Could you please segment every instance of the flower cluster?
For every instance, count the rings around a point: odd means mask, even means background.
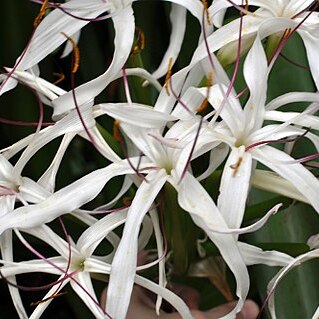
[[[166,287],[169,276],[194,273],[199,263],[208,258],[212,248],[231,272],[235,280],[236,305],[224,318],[234,318],[241,310],[250,290],[250,278],[247,266],[257,264],[284,267],[270,285],[271,292],[285,273],[303,261],[319,256],[317,245],[298,257],[274,250],[263,250],[239,235],[256,232],[284,205],[280,200],[268,208],[260,208],[259,217],[244,223],[253,192],[258,189],[303,202],[319,212],[319,182],[309,162],[314,162],[319,153],[318,85],[319,31],[318,2],[285,0],[263,1],[215,0],[211,2],[196,0],[170,0],[165,6],[169,10],[170,24],[169,44],[156,70],[144,67],[137,62],[145,45],[144,32],[136,25],[135,14],[147,3],[133,4],[133,0],[67,0],[62,3],[34,0],[40,7],[28,42],[13,66],[3,66],[4,71],[0,76],[0,95],[14,94],[17,85],[25,87],[33,93],[39,109],[39,119],[34,132],[0,150],[0,224],[1,276],[8,287],[19,318],[39,318],[68,283],[96,318],[126,319],[134,283],[144,287],[157,295],[157,312],[164,298],[185,319],[193,317],[185,302]],[[272,73],[287,44],[297,33],[302,38],[314,86],[312,92],[294,91],[273,98],[267,93]],[[105,20],[114,25],[114,51],[109,66],[92,79],[79,80],[78,75],[84,63],[79,49],[88,25]],[[64,82],[52,83],[50,77],[42,74],[41,67],[57,50],[62,50],[62,58],[71,60],[71,67]],[[87,171],[65,177],[64,163],[74,161],[74,151],[78,142],[85,143],[88,157],[100,164],[85,167]],[[183,68],[177,63],[183,53],[183,41],[188,27],[188,15],[201,31],[190,59]],[[27,165],[53,141],[59,143],[52,161],[45,164],[47,169],[35,177],[28,173]],[[29,273],[46,273],[55,275],[55,281],[42,287],[22,287],[15,276]],[[31,314],[22,301],[23,289],[46,291],[41,301],[36,302]],[[100,93],[121,82],[125,90],[117,97],[113,94],[104,100]],[[95,285],[96,280],[107,284],[107,298],[102,304]],[[307,144],[306,153],[295,157],[294,147]],[[147,261],[141,265],[137,259],[142,250],[148,253]],[[30,253],[18,256],[16,242]],[[139,94],[152,96],[147,103],[135,97]],[[274,303],[269,303],[272,318],[275,318]],[[99,49],[86,46],[80,50],[94,51]],[[290,105],[305,102],[299,109]],[[52,122],[44,122],[48,113]],[[53,252],[46,256],[45,249]]]

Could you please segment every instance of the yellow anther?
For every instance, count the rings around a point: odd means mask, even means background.
[[[36,28],[37,28],[37,27],[40,23],[43,17],[45,16],[47,8],[48,8],[48,1],[50,0],[44,0],[42,4],[39,12],[33,23],[33,27]]]
[[[208,90],[213,84],[214,75],[212,71],[208,73],[207,82],[207,84]]]
[[[172,73],[173,58],[172,57],[169,59],[168,66],[168,70],[166,75],[164,87],[168,95],[170,95],[169,87],[169,83]]]
[[[196,112],[199,113],[206,109],[208,105],[208,100],[206,97],[198,108],[197,108]]]
[[[79,67],[80,59],[80,52],[78,47],[75,41],[69,36],[63,32],[60,33],[64,36],[71,42],[73,50],[73,64],[72,73],[76,73]]]
[[[53,75],[59,78],[54,82],[54,85],[56,85],[61,82],[65,79],[65,75],[63,73],[59,73],[55,72],[54,71]]]
[[[203,101],[201,105],[197,108],[196,112],[199,113],[206,109],[208,105],[208,100],[210,93],[210,89],[213,84],[213,72],[209,72],[208,76],[206,80],[206,84],[207,90],[206,97]]]
[[[145,35],[141,28],[140,28],[136,26],[135,29],[135,34],[136,34],[135,38],[135,42],[134,42],[131,54],[137,54],[141,52],[145,47]]]
[[[206,18],[208,25],[212,25],[211,19],[209,13],[208,7],[207,0],[202,0],[202,3],[204,7],[204,12],[206,16]]]
[[[120,131],[120,123],[122,123],[118,120],[115,120],[113,126],[113,137],[119,142],[123,141],[122,140],[121,134]]]
[[[233,172],[233,178],[237,173],[239,168],[243,160],[242,156],[241,158],[240,156],[238,160],[235,164],[230,165],[230,169],[231,167],[234,171]]]
[[[248,5],[248,0],[245,0],[245,10],[248,11],[249,3]]]

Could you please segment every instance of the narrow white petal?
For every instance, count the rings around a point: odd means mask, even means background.
[[[184,319],[194,319],[190,312],[190,311],[184,301],[178,296],[169,290],[165,288],[160,286],[149,280],[138,275],[136,275],[135,278],[135,282],[140,285],[160,296],[164,299],[168,301],[177,311],[182,317]]]
[[[31,43],[18,67],[20,69],[26,70],[32,67],[38,63],[49,54],[59,47],[64,42],[68,39],[62,34],[64,33],[71,36],[87,24],[90,22],[75,18],[74,18],[59,9],[54,9],[38,26],[32,38]],[[85,18],[94,18],[96,17],[108,9],[107,6],[99,5],[93,2],[80,6],[77,0],[74,0],[62,5],[65,10],[70,10],[73,15]]]
[[[266,111],[265,114],[264,119],[266,120],[277,121],[299,125],[304,127],[308,127],[312,129],[319,130],[319,118],[316,116],[306,114],[302,114],[297,112],[291,112],[271,111]]]
[[[299,163],[287,164],[293,160],[290,156],[283,152],[267,145],[262,147],[252,149],[251,152],[254,159],[256,159],[263,164],[267,166],[292,184],[304,197],[308,199],[308,200],[317,212],[319,212],[319,199],[318,195],[319,191],[319,182],[312,173]]]
[[[246,121],[246,131],[258,128],[262,125],[264,112],[264,108],[266,100],[268,70],[267,58],[265,52],[258,34],[252,47],[247,55],[244,66],[244,77],[246,82],[249,89],[250,95],[249,99],[246,104],[244,110]]]
[[[83,232],[77,242],[77,246],[82,255],[87,257],[91,256],[96,248],[105,237],[114,229],[125,222],[127,214],[127,209],[123,209],[125,210],[117,211],[113,212],[99,220],[92,225]]]
[[[317,89],[319,88],[319,67],[317,62],[319,57],[319,53],[318,52],[319,48],[318,44],[319,38],[319,34],[318,29],[312,29],[308,31],[306,31],[300,30],[299,33],[302,38],[303,41],[306,49],[308,61],[312,75],[313,78],[316,85]]]
[[[278,194],[309,204],[309,200],[303,196],[294,185],[290,182],[284,178],[273,172],[262,170],[257,169],[254,173],[252,181],[252,185],[257,188]]]
[[[153,226],[150,217],[146,215],[143,220],[142,227],[139,234],[138,241],[138,251],[144,250],[150,239],[153,233]]]
[[[117,75],[124,65],[130,53],[134,38],[135,26],[133,12],[131,6],[127,6],[127,7],[118,12],[112,18],[115,30],[115,37],[114,41],[115,51],[111,64],[105,73],[94,79],[76,88],[75,93],[78,105],[83,105],[93,100],[96,96],[102,92],[105,87],[115,79]],[[53,119],[59,118],[62,115],[74,107],[73,95],[72,91],[53,101],[54,108]]]
[[[24,167],[31,157],[40,149],[54,139],[62,135],[67,133],[78,132],[84,130],[83,125],[76,111],[74,110],[66,116],[61,120],[54,125],[42,130],[37,134],[33,135],[33,136],[28,146],[19,159],[14,168],[14,175],[19,176],[21,173]],[[87,106],[81,110],[81,114],[84,121],[87,127],[89,128],[95,125],[95,121],[92,115],[92,111]]]
[[[40,178],[37,183],[44,188],[50,192],[54,192],[56,176],[60,165],[64,155],[69,145],[73,139],[75,137],[76,133],[69,133],[64,135],[62,141],[56,154],[50,165],[46,171]]]
[[[84,271],[83,273],[83,271],[78,273],[73,277],[75,278],[77,282],[73,280],[70,281],[71,286],[73,289],[86,305],[94,315],[96,319],[104,319],[107,317],[99,304],[99,301],[96,296],[92,283],[90,275],[90,273]],[[78,283],[82,284],[81,285],[80,287]],[[94,298],[95,302],[92,300]],[[83,287],[84,289],[81,288]]]
[[[114,118],[132,125],[134,125],[145,128],[159,128],[165,125],[168,121],[172,121],[176,120],[176,117],[155,110],[150,106],[134,103],[109,103],[105,104],[99,104],[99,110],[102,114],[106,114]]]
[[[306,92],[291,92],[284,94],[274,99],[265,106],[268,111],[277,109],[284,105],[291,103],[300,102],[319,102],[319,95],[318,93]]]
[[[169,42],[169,46],[163,58],[159,67],[152,74],[155,78],[159,78],[165,75],[167,71],[170,59],[172,59],[172,66],[176,60],[181,49],[182,44],[184,37],[186,26],[186,9],[178,5],[172,4],[171,9],[170,16],[171,28],[172,28]]]
[[[125,224],[121,241],[119,245],[112,263],[112,267],[108,289],[108,298],[106,308],[108,313],[114,318],[121,319],[125,319],[133,286],[137,259],[137,242],[140,226],[144,216],[147,212],[167,179],[167,176],[165,170],[161,170],[147,175],[147,183],[145,180],[138,189],[127,215],[127,220]]]
[[[243,242],[238,242],[238,245],[247,266],[248,265],[262,264],[270,266],[286,266],[290,263],[294,261],[294,258],[284,253],[273,250],[271,251],[264,251],[260,248]]]
[[[109,165],[108,167],[97,170],[83,177],[71,184],[63,188],[52,195],[45,200],[35,205],[30,205],[19,208],[10,213],[6,214],[0,218],[0,234],[7,229],[12,228],[28,228],[37,226],[50,221],[57,217],[70,212],[80,207],[97,196],[109,179],[113,178],[114,176],[126,174],[134,174],[133,170],[125,159],[124,161]],[[136,159],[131,159],[133,165],[137,165]],[[145,163],[141,163],[140,168],[144,167]],[[72,201],[68,200],[72,197]]]
[[[252,158],[250,154],[244,151],[244,145],[240,148],[235,148],[231,151],[224,168],[220,188],[220,194],[218,198],[218,207],[229,228],[239,228],[242,221],[245,209],[248,193],[252,168]]]
[[[200,184],[194,177],[187,173],[178,187],[178,202],[183,209],[189,212],[196,225],[203,229],[212,241],[218,248],[225,261],[234,275],[237,285],[236,293],[239,298],[238,302],[235,308],[222,319],[234,318],[234,316],[242,308],[248,292],[249,286],[249,278],[247,269],[238,247],[236,239],[231,235],[216,234],[211,230],[217,227],[228,228],[227,224],[211,198]]]
[[[29,318],[30,319],[36,319],[40,318],[43,313],[53,300],[53,298],[49,298],[46,302],[43,302],[37,305],[37,306]],[[60,292],[69,281],[69,279],[67,279],[63,281],[59,290],[57,292],[57,288],[58,287],[54,286],[47,292],[43,298],[43,300],[50,297],[55,293],[56,293]],[[59,279],[63,278],[64,276],[63,274]]]

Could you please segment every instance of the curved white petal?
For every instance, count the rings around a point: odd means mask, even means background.
[[[76,282],[73,280],[70,281],[71,286],[73,289],[86,305],[94,315],[96,319],[104,319],[107,317],[102,309],[102,306],[100,306],[99,301],[96,296],[92,283],[90,275],[91,274],[85,271],[84,271],[77,273],[74,277],[76,280]]]
[[[85,176],[56,192],[45,200],[38,204],[21,207],[11,212],[0,217],[0,235],[4,231],[10,228],[28,228],[37,226],[50,221],[57,217],[70,212],[80,207],[97,196],[107,182],[115,176],[126,174],[134,174],[133,170],[125,159],[121,162],[112,164],[104,168],[95,171]],[[132,158],[131,162],[136,166],[140,159]],[[146,167],[144,162],[140,163],[140,168]],[[72,201],[68,200],[72,197]]]
[[[171,304],[177,311],[182,317],[184,319],[194,319],[190,312],[190,311],[184,301],[178,296],[169,290],[156,284],[153,282],[145,278],[138,275],[136,275],[135,278],[135,282],[140,285],[160,296]]]
[[[113,59],[110,66],[105,73],[94,79],[74,89],[74,92],[78,105],[82,105],[92,101],[96,96],[102,92],[105,87],[115,79],[117,75],[124,65],[130,53],[134,38],[135,26],[133,11],[131,6],[127,6],[112,17],[115,30],[115,36],[114,43],[115,49]],[[69,92],[54,100],[53,103],[54,108],[53,119],[59,118],[71,109],[75,108],[73,97],[73,92]]]
[[[314,250],[301,255],[297,257],[287,265],[287,266],[280,270],[280,272],[272,279],[268,285],[267,290],[273,294],[269,297],[268,305],[272,318],[274,319],[276,318],[275,309],[274,295],[273,293],[276,287],[288,272],[292,270],[294,268],[307,261],[315,258],[319,258],[319,249]],[[315,319],[314,315],[312,318]]]
[[[266,97],[267,89],[268,67],[266,55],[264,49],[258,35],[252,47],[249,51],[245,60],[244,67],[244,77],[246,82],[249,89],[250,95],[249,99],[246,104],[244,110],[246,121],[246,131],[251,130],[258,128],[262,125],[265,108]]]
[[[145,181],[141,184],[137,191],[128,213],[127,218],[123,232],[122,238],[117,250],[113,261],[108,289],[108,295],[106,309],[109,314],[114,318],[121,319],[125,319],[130,299],[131,292],[133,287],[137,258],[137,242],[140,226],[144,216],[147,212],[167,179],[167,175],[164,169],[148,174]]]
[[[61,120],[54,125],[46,128],[42,130],[38,133],[33,135],[30,141],[28,146],[22,154],[14,168],[13,175],[18,176],[20,175],[24,167],[29,160],[38,150],[51,141],[56,138],[62,135],[67,133],[78,132],[84,130],[83,125],[78,114],[75,109],[73,111]],[[88,128],[89,128],[95,125],[95,121],[92,115],[92,112],[89,107],[81,108],[81,114],[84,122]]]
[[[298,190],[292,183],[283,178],[277,174],[273,172],[256,169],[254,173],[252,181],[252,185],[257,188],[288,197],[309,204],[309,200],[303,195]]]
[[[316,85],[317,89],[319,88],[319,67],[317,62],[319,57],[319,52],[318,54],[319,48],[318,42],[319,40],[319,34],[318,29],[310,29],[309,31],[307,30],[299,30],[299,33],[302,38],[303,41],[306,49],[308,61],[310,68],[312,76]]]
[[[45,57],[59,47],[64,42],[68,39],[62,34],[64,33],[71,36],[83,27],[90,22],[80,19],[74,18],[59,9],[54,9],[51,13],[46,16],[36,29],[29,46],[18,68],[25,70],[30,68],[41,61]],[[96,2],[97,1],[86,1],[80,6],[78,0],[74,0],[61,5],[64,9],[71,12],[72,14],[81,18],[88,18],[93,19],[104,12],[110,9],[108,5]]]
[[[91,256],[96,248],[100,243],[108,234],[110,232],[117,227],[125,222],[127,215],[127,209],[123,209],[125,210],[117,211],[113,212],[99,220],[92,225],[83,232],[77,242],[77,246],[82,255],[87,257]]]
[[[152,74],[153,77],[158,78],[164,76],[167,72],[168,67],[170,59],[172,59],[172,66],[176,60],[181,49],[184,37],[186,26],[186,10],[182,7],[173,3],[171,8],[170,17],[172,28],[169,42],[169,46],[162,60],[160,65]]]
[[[196,225],[203,229],[212,241],[218,248],[222,256],[234,275],[237,285],[236,293],[239,298],[239,300],[235,308],[222,319],[234,318],[234,316],[242,308],[248,292],[249,286],[249,278],[246,266],[239,250],[236,239],[231,235],[216,234],[211,230],[217,227],[228,228],[228,226],[217,208],[211,198],[200,184],[194,177],[187,173],[178,187],[178,201],[181,207],[189,213]]]
[[[319,120],[317,116],[310,115],[306,114],[301,115],[301,113],[296,112],[292,112],[270,111],[266,111],[265,114],[264,118],[265,120],[278,121],[287,123],[287,122],[301,126],[306,127],[317,130],[319,130]]]
[[[116,119],[124,122],[129,124],[144,128],[159,128],[165,125],[168,121],[172,121],[176,120],[176,117],[154,110],[153,107],[141,104],[133,103],[108,103],[104,104],[99,104],[99,112],[106,114]]]
[[[278,97],[269,102],[266,106],[266,111],[275,110],[281,107],[282,106],[290,103],[303,102],[319,102],[319,95],[318,93],[306,92],[289,92]]]
[[[69,133],[64,135],[62,141],[56,154],[50,165],[46,171],[40,178],[37,183],[45,189],[49,191],[50,192],[54,192],[55,186],[56,177],[60,165],[64,155],[69,145],[73,139],[75,137],[76,133]]]
[[[39,303],[29,318],[30,319],[36,319],[40,318],[43,313],[53,300],[53,298],[50,298],[53,294],[60,292],[69,281],[69,279],[65,279],[61,284],[59,287],[58,292],[56,286],[54,286],[47,292],[43,298],[44,301],[47,298],[49,298],[47,301]],[[63,275],[58,279],[61,279],[65,276]]]
[[[316,211],[319,212],[319,199],[318,195],[319,191],[319,182],[312,173],[299,163],[290,164],[292,159],[289,155],[281,151],[269,146],[263,146],[263,147],[251,149],[252,157],[257,160],[271,169],[288,181],[293,184],[296,189],[306,198],[307,198]]]
[[[238,242],[238,245],[247,266],[248,265],[262,264],[270,266],[286,266],[290,263],[294,261],[294,258],[284,253],[272,250],[273,251],[264,251],[260,248],[243,242]]]

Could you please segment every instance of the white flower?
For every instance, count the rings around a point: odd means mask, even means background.
[[[108,69],[101,75],[95,79],[84,84],[76,89],[77,102],[80,105],[91,102],[108,84],[112,82],[123,67],[131,51],[134,38],[135,24],[133,13],[132,4],[134,0],[114,0],[110,1],[94,0],[70,0],[56,8],[46,16],[36,29],[25,51],[17,60],[15,69],[22,71],[31,69],[68,39],[65,35],[72,37],[77,34],[85,25],[94,20],[100,15],[106,12],[113,22],[115,31],[114,45],[115,49],[113,59]],[[186,21],[185,20],[186,14],[184,7],[190,11],[200,22],[204,6],[200,2],[188,1],[174,0],[172,6],[172,14],[174,14],[172,34],[169,47],[161,65],[159,67],[156,73],[158,78],[165,73],[167,62],[173,56],[175,61],[181,47]],[[71,108],[74,103],[73,98],[73,93],[70,92],[55,102],[55,111],[54,115],[56,118]],[[5,85],[0,86],[0,95],[16,86],[16,82],[12,77],[8,81],[4,77]],[[176,13],[179,17],[176,19]]]
[[[274,125],[262,126],[268,110],[285,104],[292,100],[318,100],[318,94],[301,93],[289,94],[278,98],[265,106],[266,92],[266,81],[268,72],[265,55],[259,39],[257,38],[254,45],[248,55],[244,67],[244,76],[250,92],[250,96],[243,110],[232,92],[221,110],[220,106],[225,96],[220,90],[220,86],[215,85],[211,90],[208,99],[224,121],[219,124],[211,127],[214,135],[216,131],[233,137],[233,142],[225,141],[232,149],[225,165],[221,183],[220,194],[218,201],[218,205],[231,227],[240,227],[249,188],[251,176],[255,166],[255,161],[262,163],[294,186],[309,202],[319,213],[319,203],[317,193],[319,189],[319,183],[316,177],[302,165],[285,152],[273,147],[269,146],[267,141],[275,141],[286,137],[300,135],[305,131],[298,127],[289,125],[293,123],[304,125],[308,122],[314,124],[317,118],[306,113],[294,114],[290,117],[283,112],[276,113],[278,119],[284,123],[280,125]],[[310,133],[307,137],[313,143],[318,151],[319,141],[317,136]],[[235,201],[228,201],[231,196]]]
[[[252,13],[242,10],[247,14],[243,17],[242,38],[244,48],[247,41],[249,47],[261,26],[263,26],[266,36],[276,35],[279,40],[284,31],[288,29],[292,30],[296,29],[303,41],[306,48],[310,69],[317,88],[319,87],[319,70],[317,62],[318,60],[318,43],[319,35],[317,26],[319,22],[318,12],[314,11],[307,11],[313,2],[310,0],[276,0],[272,1],[262,0],[250,0],[249,5],[260,7]],[[238,41],[240,20],[239,18],[221,27],[223,17],[227,8],[233,6],[230,1],[224,0],[215,0],[209,10],[214,22],[220,29],[213,34],[208,39],[212,52],[228,45],[237,46],[236,42]],[[243,5],[241,0],[235,0],[232,2],[239,6]]]

